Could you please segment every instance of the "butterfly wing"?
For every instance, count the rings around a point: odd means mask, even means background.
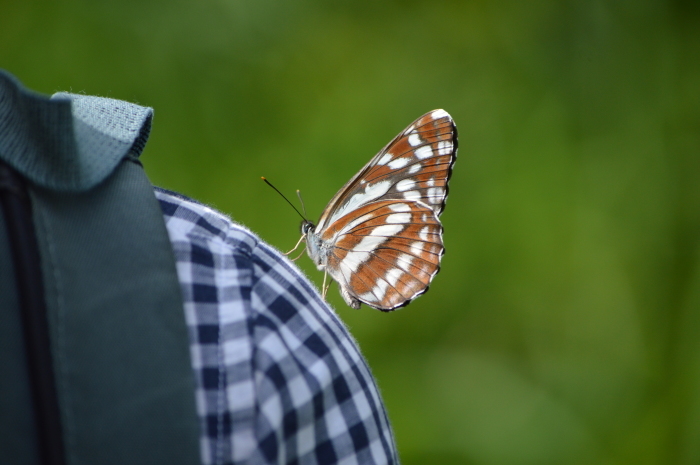
[[[320,231],[348,213],[370,202],[393,199],[398,200],[420,201],[431,207],[437,216],[443,211],[448,189],[448,183],[456,157],[457,149],[457,130],[451,116],[443,110],[434,110],[420,117],[398,135],[374,157],[332,198],[316,226],[316,230]]]
[[[438,217],[444,208],[450,175],[456,158],[457,132],[452,118],[444,110],[435,110],[422,116],[397,136],[336,194],[329,204],[315,229],[322,242],[328,245],[325,268],[340,285],[342,295],[351,307],[358,308],[360,302],[384,311],[392,310],[407,304],[413,299],[426,291],[433,277],[437,274],[444,249],[442,241],[442,227]]]
[[[359,309],[359,302],[384,311],[389,311],[405,305],[428,289],[429,284],[439,270],[440,260],[444,252],[442,240],[442,227],[432,208],[420,202],[401,202],[390,199],[369,204],[337,221],[333,226],[338,230],[327,260],[326,269],[341,287],[341,293],[350,306]]]

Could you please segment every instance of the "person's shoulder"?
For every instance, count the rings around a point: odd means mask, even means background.
[[[207,392],[217,392],[223,385],[225,392],[236,392],[236,399],[222,405],[219,401],[207,407],[209,412],[224,409],[223,414],[239,420],[231,427],[231,434],[242,441],[238,452],[262,463],[276,462],[281,451],[285,451],[287,463],[312,461],[324,456],[324,462],[335,463],[345,460],[363,463],[397,463],[396,451],[390,426],[375,380],[356,343],[343,323],[306,277],[288,258],[227,216],[201,203],[174,192],[156,189],[175,253],[181,279],[185,284],[185,301],[192,304],[189,319],[197,328],[193,333],[210,334],[215,326],[217,336],[212,338],[223,349],[223,359],[234,379],[217,377]],[[210,370],[221,363],[219,355],[196,364]],[[217,430],[208,437],[214,450],[222,439]],[[212,351],[201,347],[192,352],[205,357]],[[298,441],[303,441],[303,448],[285,446]],[[211,309],[217,309],[218,316],[212,320]],[[205,395],[206,399],[220,399],[215,396]],[[335,431],[330,438],[327,431]]]
[[[297,334],[305,334],[308,338],[308,327],[317,336],[322,335],[322,343],[313,337],[314,348],[320,357],[337,349],[338,342],[352,339],[347,329],[335,312],[320,295],[315,287],[299,268],[279,251],[262,240],[254,233],[222,213],[198,201],[178,193],[155,187],[155,194],[161,206],[169,236],[173,245],[182,282],[204,284],[217,289],[217,301],[221,305],[229,301],[243,303],[245,318],[254,326],[262,325],[261,331],[276,333],[290,349],[304,345],[306,341],[296,339]],[[351,360],[360,361],[359,352],[353,341]],[[257,348],[264,353],[265,345],[260,344]]]
[[[198,201],[179,193],[156,187],[154,189],[156,197],[160,204],[169,233],[172,241],[190,241],[195,240],[213,242],[230,249],[231,252],[249,254],[258,247],[261,241],[254,233],[222,213]]]
[[[211,256],[208,265],[219,273],[234,269],[239,270],[234,279],[240,284],[244,281],[251,287],[253,292],[262,289],[266,297],[292,294],[297,305],[310,305],[318,310],[328,310],[327,306],[306,276],[291,262],[276,249],[262,240],[254,233],[224,214],[198,201],[178,193],[155,187],[156,197],[160,203],[170,238],[177,250],[177,244],[186,245],[187,250],[201,255],[205,254]]]

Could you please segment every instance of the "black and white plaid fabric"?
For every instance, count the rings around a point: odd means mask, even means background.
[[[398,463],[392,431],[374,379],[356,344],[334,312],[325,304],[309,281],[281,254],[258,239],[255,235],[214,210],[172,192],[156,189],[175,254],[189,331],[192,361],[197,382],[196,399],[202,429],[201,446],[203,464],[383,464]]]

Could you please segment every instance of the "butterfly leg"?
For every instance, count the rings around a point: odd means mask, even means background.
[[[326,284],[327,278],[327,271],[324,270],[324,277],[322,287],[322,297],[325,301],[326,299],[326,295],[328,290],[330,286],[330,282],[327,286]]]
[[[305,237],[306,236],[302,235],[299,240],[296,244],[294,248],[283,254],[286,256],[290,254],[296,250],[299,246],[302,241],[303,241]]]
[[[306,247],[304,247],[304,248],[298,256],[292,259],[291,260],[291,261],[295,261],[299,259],[303,254],[306,250]]]

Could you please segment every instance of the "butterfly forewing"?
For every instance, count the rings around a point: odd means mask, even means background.
[[[324,211],[317,226],[307,232],[307,250],[319,269],[327,271],[339,284],[342,296],[351,307],[358,308],[362,302],[379,310],[389,311],[405,305],[428,289],[429,284],[438,271],[444,250],[442,239],[442,226],[438,218],[444,208],[448,185],[457,150],[457,132],[451,117],[443,110],[435,110],[422,116],[397,136],[336,194]]]
[[[434,110],[417,119],[403,131],[383,149],[354,177],[335,195],[324,211],[317,226],[317,230],[321,230],[329,224],[364,204],[378,200],[393,199],[421,201],[432,207],[435,212],[439,215],[444,207],[444,201],[447,195],[447,185],[455,159],[457,146],[457,137],[456,128],[451,117],[443,110]]]

